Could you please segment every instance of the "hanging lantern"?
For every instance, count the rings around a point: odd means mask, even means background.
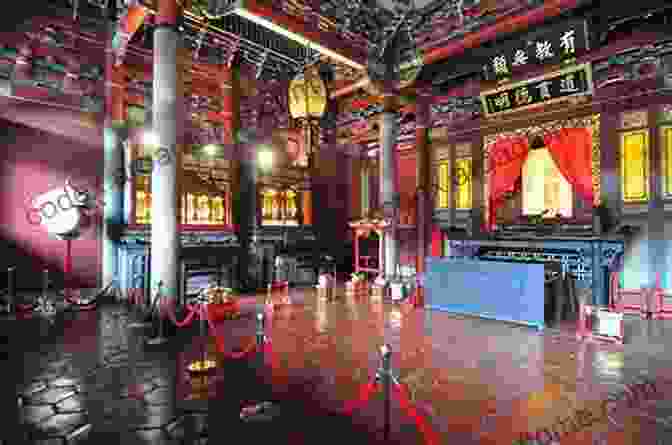
[[[289,109],[291,116],[295,119],[320,119],[327,109],[328,96],[326,85],[315,68],[311,68],[300,74],[292,80],[289,86]]]

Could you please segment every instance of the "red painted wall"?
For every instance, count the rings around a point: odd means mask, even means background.
[[[39,226],[30,225],[25,214],[26,201],[53,188],[63,186],[65,179],[70,177],[75,184],[101,192],[103,160],[102,138],[98,139],[100,145],[91,144],[91,138],[69,137],[39,130],[0,119],[0,268],[0,283],[4,284],[6,267],[12,265],[17,266],[17,288],[41,288],[40,271],[45,267],[50,269],[52,278],[57,286],[62,282],[63,255],[65,251],[65,241],[51,239]],[[100,268],[100,251],[97,229],[92,225],[84,230],[80,239],[73,241],[73,276],[74,284],[81,287],[96,287]],[[71,124],[69,128],[62,128],[63,133],[76,130]]]
[[[415,154],[401,153],[398,156],[399,191],[401,196],[401,202],[400,221],[401,225],[414,225],[416,217],[415,212],[416,169],[416,161]],[[400,250],[400,264],[405,265],[415,265],[417,239],[416,230],[402,229],[399,234]]]

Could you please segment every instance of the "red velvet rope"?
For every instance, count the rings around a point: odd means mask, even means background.
[[[393,387],[397,392],[399,401],[401,407],[411,419],[415,422],[416,426],[424,438],[425,445],[439,445],[439,439],[438,435],[427,421],[418,411],[416,407],[412,404],[408,390],[405,386],[394,384]]]
[[[30,312],[34,310],[35,309],[35,305],[33,304],[27,304],[29,305],[21,304],[17,304],[16,306],[19,311],[26,312]]]
[[[66,302],[67,302],[76,307],[80,310],[92,310],[96,308],[97,306],[95,302],[91,304],[82,304],[78,303],[71,298],[67,296],[64,297],[64,298]]]
[[[195,316],[199,310],[199,308],[195,308],[190,305],[186,305],[187,309],[189,313],[182,321],[178,321],[172,307],[173,306],[172,302],[162,302],[160,304],[161,312],[163,313],[179,328],[185,327],[191,324]]]
[[[129,294],[129,300],[131,304],[142,305],[144,302],[144,294],[141,290],[137,289],[133,289]]]
[[[419,413],[417,409],[412,403],[407,388],[401,385],[393,384],[392,386],[397,393],[400,406],[405,412],[409,418],[413,420],[416,426],[423,437],[425,445],[437,445],[440,443],[438,435],[424,417]],[[368,402],[375,391],[382,387],[373,380],[365,384],[361,385],[358,398],[348,401],[343,409],[344,414],[351,415],[355,409],[361,408]]]
[[[343,413],[347,414],[351,414],[356,409],[363,407],[370,399],[373,394],[379,387],[378,383],[372,382],[365,383],[367,384],[360,385],[360,389],[359,393],[358,398],[348,401],[343,409]]]
[[[225,351],[224,340],[216,334],[215,325],[211,318],[209,313],[205,307],[202,307],[201,312],[201,316],[204,316],[207,321],[211,334],[214,337],[216,346],[218,351],[228,359],[240,359],[251,353],[256,347],[256,341],[254,340],[249,344],[241,351],[229,352],[231,353]]]

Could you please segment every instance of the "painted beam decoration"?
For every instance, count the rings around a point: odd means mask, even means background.
[[[547,75],[504,86],[481,94],[481,100],[485,116],[489,117],[522,110],[565,100],[570,97],[589,95],[593,94],[592,72],[590,64],[582,64]]]
[[[580,19],[543,27],[540,31],[527,35],[523,38],[510,41],[496,47],[483,68],[484,77],[488,80],[496,80],[509,78],[514,74],[536,66],[549,65],[556,65],[568,60],[573,60],[589,51],[588,29],[586,20]]]

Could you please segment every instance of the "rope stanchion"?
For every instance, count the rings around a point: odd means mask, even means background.
[[[151,324],[144,321],[146,315],[142,308],[146,305],[145,298],[145,293],[138,288],[133,288],[128,295],[128,301],[132,306],[134,314],[135,321],[129,323],[128,326],[130,328],[143,328],[147,327]],[[144,278],[141,276],[136,276],[135,279]]]
[[[395,384],[393,387],[396,391],[401,408],[405,411],[408,417],[412,419],[421,434],[425,440],[425,445],[439,445],[439,438],[436,432],[422,415],[418,411],[411,401],[410,396],[406,387],[400,384]]]
[[[50,282],[48,269],[44,269],[42,275],[43,279],[42,286],[42,294],[33,308],[33,311],[37,312],[44,316],[53,321],[51,317],[56,314],[56,308],[53,302],[49,299],[48,292]]]
[[[159,326],[158,327],[158,335],[155,337],[148,340],[147,343],[150,345],[160,345],[166,343],[167,339],[164,335],[164,323],[161,311],[162,307],[163,299],[163,291],[162,293],[163,282],[159,282],[156,296],[153,304],[157,305],[158,309],[157,313]]]
[[[393,390],[402,409],[414,422],[425,440],[425,445],[439,445],[438,435],[427,422],[419,413],[416,407],[412,403],[407,389],[401,385],[392,372],[391,367],[391,349],[389,345],[384,345],[380,348],[381,356],[381,366],[377,371],[373,379],[360,387],[360,392],[358,398],[347,402],[342,412],[349,415],[353,413],[354,410],[362,408],[371,398],[376,391],[382,388],[384,399],[384,437],[385,441],[389,441],[391,426],[391,396]]]
[[[207,297],[202,292],[197,300],[198,305],[194,307],[190,306],[190,308],[195,308],[200,321],[201,353],[201,358],[190,363],[187,368],[189,372],[193,375],[207,376],[216,369],[216,362],[207,358],[207,334],[209,326],[209,320],[207,312]]]
[[[224,341],[217,335],[214,323],[211,319],[208,311],[204,309],[204,312],[211,334],[214,338],[216,347],[219,353],[227,359],[234,359],[236,360],[241,359],[252,353],[256,350],[263,350],[266,340],[263,330],[263,320],[262,323],[262,330],[260,335],[259,327],[259,321],[257,321],[257,327],[256,338],[240,351],[227,352],[225,349]],[[263,319],[263,314],[258,314]],[[261,342],[260,340],[260,336],[261,334]]]
[[[16,296],[15,277],[15,272],[16,268],[12,266],[7,268],[7,288],[0,293],[0,295],[5,295],[5,305],[4,311],[8,314],[12,314],[14,311],[14,300]]]

